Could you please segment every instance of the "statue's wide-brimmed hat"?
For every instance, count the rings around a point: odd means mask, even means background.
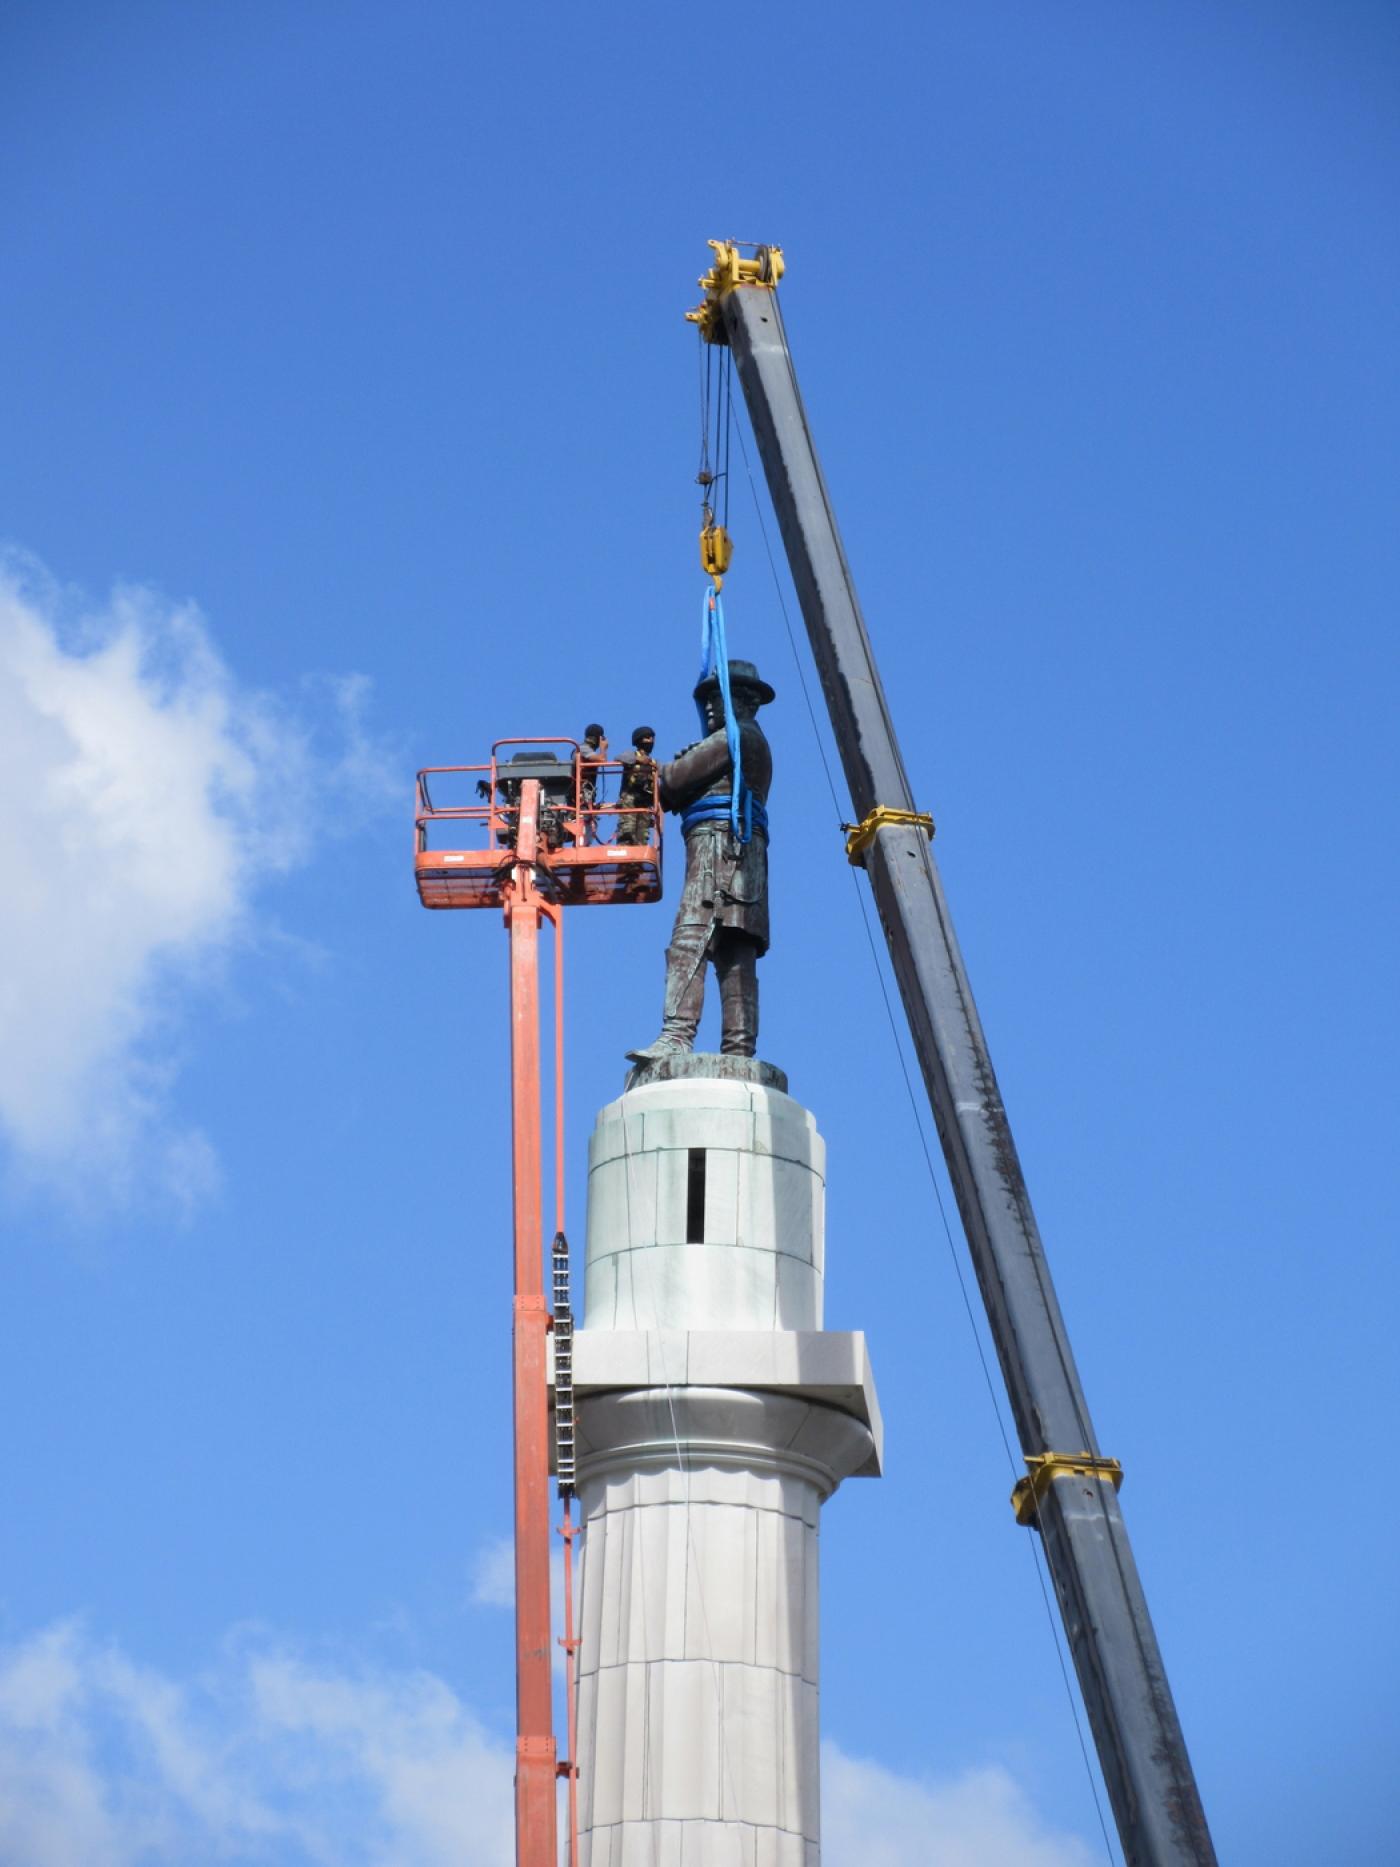
[[[729,683],[731,690],[742,688],[757,696],[760,705],[772,703],[776,697],[774,689],[760,677],[755,664],[745,659],[730,658],[728,662]],[[698,700],[719,687],[718,673],[712,673],[701,680],[694,689],[694,697]]]

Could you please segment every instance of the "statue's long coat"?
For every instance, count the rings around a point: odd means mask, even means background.
[[[687,859],[685,880],[675,926],[708,924],[730,928],[750,936],[764,952],[769,944],[767,837],[756,828],[747,844],[735,840],[725,819],[696,825],[686,838]],[[732,770],[726,733],[723,727],[658,768],[660,800],[668,810],[679,813],[704,796],[729,794]],[[739,725],[743,777],[754,796],[766,804],[772,776],[772,755],[762,728],[752,719]]]

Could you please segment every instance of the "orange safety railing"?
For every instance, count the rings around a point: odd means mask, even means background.
[[[561,906],[657,901],[662,893],[661,813],[653,775],[649,796],[643,804],[599,801],[610,780],[616,793],[624,764],[591,759],[572,738],[513,738],[496,741],[488,764],[426,767],[417,773],[414,831],[416,879],[422,905],[435,909],[501,906],[515,857],[521,783],[531,778],[541,786],[536,858],[539,893]],[[433,799],[434,780],[442,802]]]

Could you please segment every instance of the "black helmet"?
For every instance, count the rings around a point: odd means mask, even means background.
[[[644,741],[649,739],[654,741],[656,736],[655,731],[652,727],[643,725],[634,729],[631,736],[631,742],[634,747],[640,747]]]

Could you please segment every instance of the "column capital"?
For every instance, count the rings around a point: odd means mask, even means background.
[[[793,1393],[693,1386],[596,1392],[578,1401],[578,1470],[580,1487],[609,1475],[654,1470],[717,1467],[801,1478],[826,1499],[844,1478],[875,1469],[876,1445],[869,1427],[848,1413]]]

